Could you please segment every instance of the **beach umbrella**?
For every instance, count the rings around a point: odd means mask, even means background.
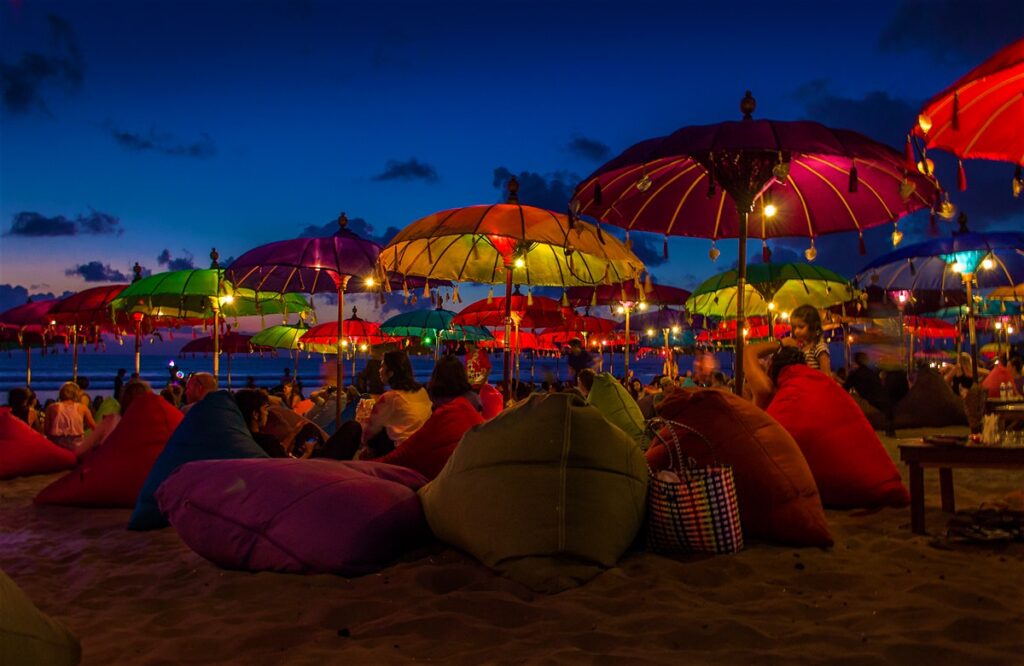
[[[300,353],[303,348],[300,337],[308,331],[308,326],[304,320],[296,324],[285,324],[268,327],[255,334],[250,341],[253,345],[278,349],[287,349],[294,355],[294,367],[293,376],[298,376],[298,365]]]
[[[503,297],[493,297],[477,301],[468,305],[455,315],[453,323],[466,326],[504,326],[505,311],[510,312],[516,327],[531,328],[560,325],[573,317],[571,311],[554,299],[540,296],[513,294],[509,300]]]
[[[231,357],[236,354],[246,354],[256,351],[270,351],[272,347],[256,345],[252,343],[253,336],[238,333],[228,330],[225,334],[221,335],[216,342],[212,336],[199,337],[186,343],[179,351],[179,355],[201,353],[224,353],[227,357],[227,380],[229,390],[232,384]]]
[[[55,324],[64,326],[71,332],[72,356],[72,381],[77,380],[78,366],[78,344],[79,334],[82,330],[93,331],[128,328],[130,317],[123,315],[119,317],[112,316],[110,304],[128,285],[124,284],[116,284],[95,287],[84,290],[60,299],[50,310],[50,318]]]
[[[136,264],[136,279],[111,302],[112,311],[128,313],[136,324],[136,373],[140,365],[140,328],[144,317],[167,318],[174,320],[212,321],[214,344],[219,340],[221,318],[276,314],[302,313],[310,310],[307,302],[296,294],[281,294],[236,287],[224,278],[223,270],[217,266],[218,253],[214,250],[210,253],[212,268],[172,271],[141,277],[141,268]],[[219,355],[213,354],[213,370],[215,376],[219,374]]]
[[[989,292],[986,298],[994,300],[1008,301],[1012,301],[1020,303],[1024,303],[1024,282],[1011,286],[998,287]]]
[[[929,172],[934,168],[927,156],[927,149],[938,149],[951,153],[958,158],[958,180],[961,191],[968,187],[962,159],[981,159],[1007,162],[1017,165],[1013,181],[1013,195],[1018,197],[1024,189],[1021,168],[1024,161],[1024,38],[1007,46],[925,103],[918,116],[918,121],[907,141],[908,157],[914,161],[911,135],[918,140],[919,167]]]
[[[671,358],[672,354],[671,343],[674,337],[685,344],[686,339],[683,335],[688,328],[687,313],[683,311],[670,309],[666,305],[656,309],[641,313],[633,317],[632,324],[637,331],[644,331],[647,338],[654,338],[660,333],[663,337],[663,347],[662,352],[666,359]],[[674,363],[667,363],[668,376],[675,378],[676,367]]]
[[[435,341],[439,344],[443,340],[459,340],[476,341],[493,339],[493,336],[489,330],[481,326],[468,326],[455,324],[453,320],[458,313],[439,308],[416,310],[398,314],[380,324],[381,333],[399,338],[416,338]]]
[[[27,303],[9,309],[0,313],[0,329],[5,330],[10,338],[17,341],[19,347],[23,347],[26,352],[26,386],[31,386],[31,346],[45,346],[51,335],[49,313],[59,299],[47,299],[36,301],[29,299]],[[31,344],[37,339],[38,345]]]
[[[594,226],[545,209],[519,204],[518,184],[513,177],[509,182],[507,203],[464,207],[439,212],[417,220],[399,232],[379,256],[383,268],[403,275],[488,284],[505,284],[505,310],[506,342],[511,340],[513,284],[564,287],[601,284],[638,279],[643,269],[643,263],[618,240],[602,233]],[[508,396],[511,376],[511,347],[505,347],[503,386]]]
[[[304,349],[325,354],[337,354],[337,364],[342,364],[341,352],[347,349],[351,351],[352,371],[354,376],[357,351],[368,351],[369,346],[396,341],[393,336],[383,334],[378,323],[367,321],[357,316],[357,307],[352,307],[352,317],[343,321],[340,339],[337,322],[327,322],[310,328],[300,339]]]
[[[628,230],[653,232],[665,236],[664,251],[667,257],[669,235],[710,238],[712,261],[720,254],[715,242],[726,237],[739,239],[738,281],[741,294],[746,292],[748,236],[762,239],[764,258],[770,258],[767,239],[791,236],[810,238],[805,255],[810,262],[816,257],[815,238],[824,234],[863,230],[883,224],[892,224],[894,243],[903,237],[896,225],[902,216],[938,202],[940,190],[933,178],[906,170],[900,152],[853,132],[806,121],[790,122],[752,119],[756,103],[748,91],[740,106],[744,120],[683,128],[670,135],[640,142],[598,169],[576,187],[571,210]],[[746,316],[744,298],[737,298],[736,317],[742,321]],[[742,392],[742,363],[737,366],[735,391]],[[743,339],[738,326],[736,349],[742,356]]]
[[[289,239],[266,244],[243,253],[227,267],[227,275],[237,286],[282,293],[333,294],[337,296],[337,316],[334,326],[335,352],[337,356],[336,377],[338,391],[343,389],[342,343],[345,337],[341,329],[345,304],[345,293],[377,290],[380,277],[376,263],[381,249],[379,244],[359,236],[347,228],[348,220],[344,212],[337,219],[339,229],[332,236]],[[340,425],[341,403],[336,401],[336,419]]]
[[[510,346],[515,349],[520,350],[530,350],[551,349],[543,345],[538,335],[531,332],[519,330],[513,330]],[[479,347],[486,349],[503,349],[505,342],[505,332],[503,328],[498,327],[491,331],[493,338],[479,341]]]
[[[649,306],[683,306],[691,293],[685,289],[652,283],[649,274],[645,284],[640,284],[637,280],[616,284],[573,288],[568,290],[567,298],[574,307],[587,306],[606,305],[614,312],[624,316],[626,334],[625,338],[626,344],[624,348],[625,374],[629,373],[629,334],[631,318],[634,313],[644,313]]]
[[[945,291],[964,289],[966,295],[968,334],[974,371],[977,372],[977,345],[974,309],[974,290],[1009,286],[1024,281],[1024,233],[1012,232],[973,233],[968,230],[966,216],[961,212],[959,230],[950,237],[930,240],[901,248],[877,258],[862,269],[855,278],[855,283],[875,285],[887,290],[906,290],[912,292],[918,288]]]

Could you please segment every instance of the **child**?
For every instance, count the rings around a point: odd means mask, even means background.
[[[823,339],[822,322],[817,309],[809,305],[802,305],[794,310],[790,317],[792,337],[784,339],[782,343],[787,346],[798,346],[804,353],[806,364],[810,367],[821,370],[827,376],[831,376],[830,357],[828,347]]]

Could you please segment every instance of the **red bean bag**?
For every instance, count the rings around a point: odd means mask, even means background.
[[[78,467],[45,488],[35,497],[35,503],[89,507],[132,508],[152,466],[183,417],[182,413],[157,394],[150,392],[137,397],[103,444],[84,456]]]
[[[1014,378],[1011,372],[1005,365],[1000,364],[995,366],[982,382],[982,386],[988,393],[988,397],[997,399],[1001,397],[1000,392],[1000,386],[1004,383],[1008,383],[1011,388],[1011,393],[1016,394],[1016,390],[1014,387]]]
[[[791,434],[802,451],[815,480],[824,505],[835,507],[889,506],[906,506],[909,502],[909,495],[901,480],[900,473],[861,410],[839,384],[819,371],[802,365],[784,367],[778,376],[776,393],[766,411]]]
[[[742,526],[745,536],[800,546],[829,546],[833,543],[813,476],[797,444],[781,425],[752,403],[729,392],[715,389],[682,389],[672,393],[657,406],[658,416],[689,426],[704,435],[714,447],[713,451],[699,438],[680,429],[679,436],[682,453],[704,466],[718,462],[733,466]],[[668,466],[667,452],[661,440],[670,438],[667,432],[654,439],[647,453],[648,464],[656,471]]]
[[[220,566],[239,570],[358,575],[382,568],[430,534],[416,490],[427,481],[415,471],[392,465],[361,461],[274,459],[240,459],[191,462],[178,467],[160,486],[155,495],[160,508],[186,544],[198,554]]]
[[[9,408],[0,408],[0,479],[51,473],[66,470],[74,467],[77,460],[74,453],[51,442],[13,414]]]
[[[380,462],[403,466],[417,471],[429,480],[434,479],[441,471],[466,432],[474,426],[484,422],[483,418],[471,403],[462,396],[435,409],[424,425],[390,453],[376,460]]]
[[[504,407],[504,400],[501,393],[493,386],[489,384],[484,384],[481,388],[479,393],[482,405],[482,412],[484,420],[488,420],[500,414]]]

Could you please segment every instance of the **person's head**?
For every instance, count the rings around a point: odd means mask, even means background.
[[[568,341],[568,345],[571,352],[578,352],[582,350],[582,341],[577,338],[573,338]]]
[[[663,392],[669,392],[676,388],[676,384],[670,377],[666,376],[662,376],[659,381],[659,386]]]
[[[427,387],[428,393],[432,399],[454,398],[465,394],[471,390],[464,365],[455,356],[443,356],[436,363]]]
[[[68,382],[64,383],[59,390],[58,395],[58,399],[61,401],[77,401],[80,399],[81,391],[78,385],[74,382]]]
[[[24,421],[28,421],[30,407],[32,406],[30,394],[28,388],[13,388],[8,393],[8,404],[14,416]]]
[[[869,368],[869,358],[867,353],[862,351],[858,351],[853,355],[853,360],[856,366],[862,368]]]
[[[165,387],[165,388],[161,390],[160,395],[164,400],[174,407],[178,407],[179,405],[177,398],[173,390],[169,387]]]
[[[783,347],[773,356],[769,367],[768,373],[773,386],[777,386],[778,377],[783,368],[794,365],[806,364],[806,360],[802,351],[794,347]]]
[[[577,373],[577,387],[581,392],[585,396],[589,395],[595,380],[596,374],[591,368],[584,368]]]
[[[1009,367],[1012,374],[1016,377],[1021,376],[1024,371],[1024,359],[1018,355],[1014,355],[1009,358]]]
[[[721,388],[726,386],[726,378],[724,374],[720,371],[714,371],[711,376],[711,386],[715,388]]]
[[[121,415],[124,415],[133,401],[142,394],[151,392],[151,388],[149,383],[143,380],[136,379],[129,382],[125,386],[122,391],[119,402]]]
[[[127,371],[125,368],[119,368],[117,372],[117,376],[118,378],[122,378],[126,375]]]
[[[809,305],[801,305],[794,310],[790,316],[790,321],[793,337],[802,342],[809,342],[814,343],[821,339],[822,331],[822,323],[820,315],[817,309]]]
[[[643,389],[643,384],[641,380],[637,377],[633,377],[629,383],[629,388],[635,393],[639,394]]]
[[[83,391],[87,390],[90,386],[90,382],[88,378],[80,375],[76,379],[75,381],[79,388]]]
[[[199,401],[209,393],[217,389],[217,379],[210,373],[201,372],[192,374],[187,381],[185,391],[186,403],[191,404]]]
[[[966,372],[971,373],[973,370],[972,365],[972,361],[970,353],[966,352],[961,352],[958,358],[958,362],[961,369]]]
[[[264,391],[257,389],[241,389],[235,395],[235,400],[250,431],[257,432],[266,425],[270,407],[268,395]]]
[[[284,382],[281,387],[282,393],[285,398],[290,398],[295,392],[295,387],[293,382]]]
[[[417,391],[421,386],[416,382],[410,361],[407,354],[403,351],[389,351],[384,354],[379,373],[381,381],[396,390]]]

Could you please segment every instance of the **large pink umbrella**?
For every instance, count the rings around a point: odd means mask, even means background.
[[[26,344],[30,337],[39,336],[40,345],[46,346],[51,320],[48,314],[59,299],[45,299],[47,300],[34,301],[12,308],[0,313],[0,329],[4,329],[18,341],[19,346],[23,346],[26,351],[26,385],[31,386],[31,344]]]
[[[215,342],[213,336],[206,336],[194,339],[185,344],[178,353],[182,355],[192,353],[218,353],[218,349],[227,355],[227,378],[228,386],[230,390],[232,382],[231,359],[233,355],[254,352],[272,351],[271,347],[260,346],[251,344],[252,335],[240,334],[229,330],[229,331],[219,336],[219,340]]]
[[[77,380],[78,362],[78,345],[79,333],[100,330],[127,329],[132,325],[130,313],[120,311],[114,314],[111,309],[111,302],[127,287],[126,283],[93,287],[60,299],[50,310],[51,321],[67,327],[71,334],[71,342],[73,350],[72,369],[72,380]]]
[[[717,239],[739,239],[738,291],[745,292],[747,236],[761,237],[767,258],[767,238],[808,237],[811,241],[805,255],[810,262],[817,255],[813,240],[822,234],[857,231],[892,223],[894,243],[903,238],[896,222],[908,213],[937,204],[942,198],[934,178],[906,170],[902,153],[859,134],[806,121],[790,122],[751,119],[756,103],[748,91],[740,106],[744,120],[683,128],[670,135],[647,140],[633,146],[603,166],[577,186],[570,209],[626,229],[664,234],[666,255],[669,235],[708,238],[712,240],[711,259],[718,258]],[[743,355],[742,325],[737,327],[736,344],[738,356]],[[744,298],[737,299],[737,319],[745,320]],[[737,364],[736,391],[742,391],[742,364]]]

